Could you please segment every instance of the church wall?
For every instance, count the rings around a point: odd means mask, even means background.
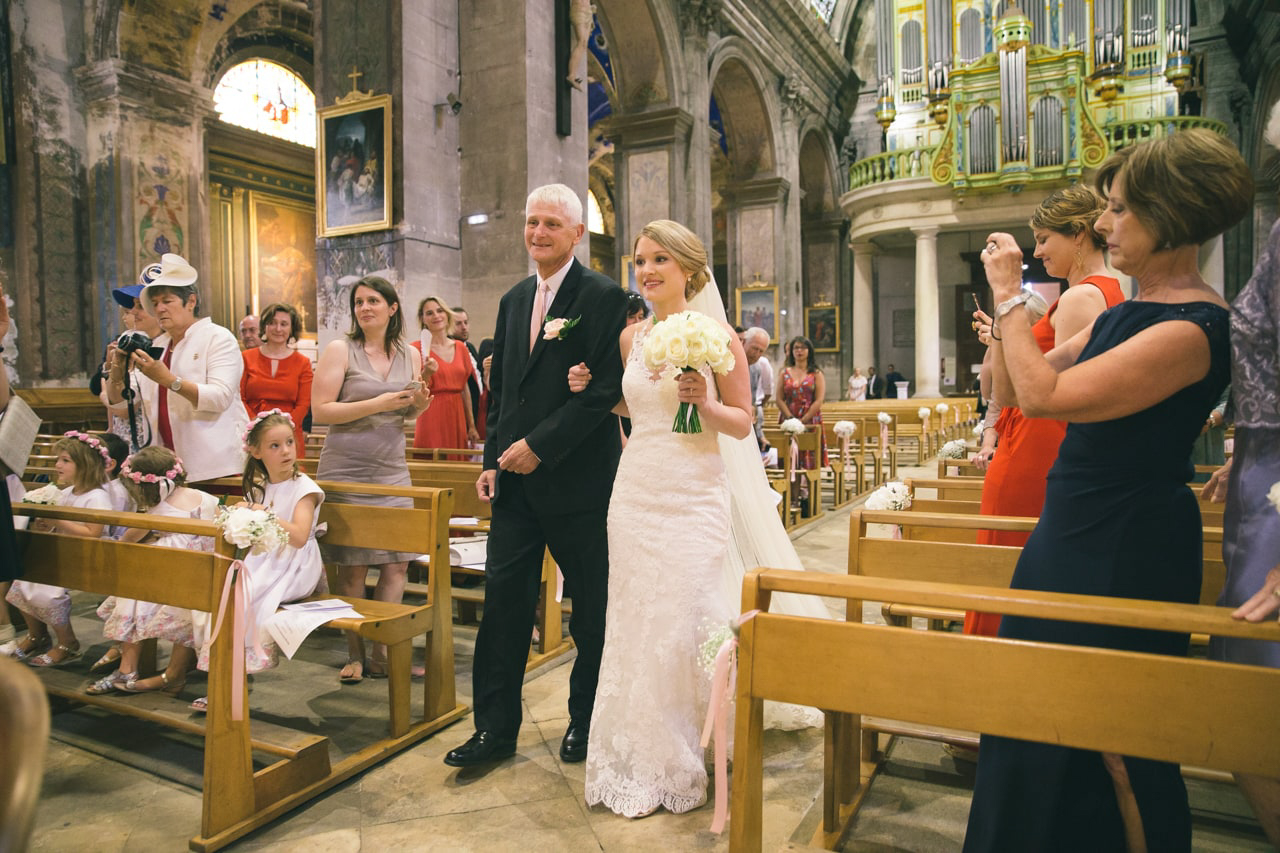
[[[888,373],[888,363],[894,363],[903,374],[914,381],[914,316],[915,308],[914,285],[914,247],[887,251],[875,259],[878,299],[877,336],[878,346],[875,352],[875,366],[882,377]],[[895,345],[894,329],[897,329],[899,344]]]

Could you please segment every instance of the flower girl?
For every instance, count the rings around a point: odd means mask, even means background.
[[[7,600],[23,613],[27,626],[27,635],[14,645],[11,655],[34,666],[61,666],[80,657],[80,646],[70,623],[71,598],[68,589],[16,579],[7,594]],[[56,505],[103,510],[114,510],[111,499],[104,487],[110,454],[99,437],[73,430],[66,433],[53,447],[57,455],[55,466],[59,484],[64,486],[56,501]],[[97,538],[103,536],[104,526],[63,520],[34,519],[28,526],[29,530]],[[58,645],[47,651],[51,643],[49,632],[51,628]]]
[[[175,696],[180,692],[195,656],[192,617],[189,609],[111,596],[96,611],[105,621],[103,635],[121,644],[118,670],[86,687],[86,692],[97,695],[116,689],[130,694],[160,690]],[[185,486],[186,472],[180,459],[168,448],[153,446],[141,450],[128,459],[119,473],[137,508],[150,514],[175,518],[214,520],[219,500],[215,496]],[[152,544],[189,550],[212,551],[212,537],[185,533],[158,533],[142,528],[131,528],[122,537],[122,541],[139,542],[153,535]],[[166,670],[158,676],[140,679],[137,674],[140,641],[151,638],[170,640],[174,646]]]
[[[243,445],[248,457],[242,481],[245,500],[240,506],[271,511],[287,536],[287,542],[273,552],[248,554],[242,559],[245,565],[246,595],[257,631],[246,643],[246,672],[256,672],[277,666],[280,650],[264,626],[280,605],[327,590],[320,551],[315,537],[319,505],[323,502],[324,494],[314,480],[299,471],[297,464],[296,432],[290,415],[277,408],[260,413],[246,430]],[[209,639],[197,625],[197,638],[200,642],[199,669],[208,670]],[[204,710],[203,700],[192,703],[195,710]]]

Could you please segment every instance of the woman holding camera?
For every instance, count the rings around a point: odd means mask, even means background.
[[[163,333],[153,341],[160,353],[142,348],[127,354],[112,348],[107,386],[109,402],[115,405],[123,399],[125,359],[143,376],[139,389],[153,433],[153,443],[170,448],[182,458],[191,483],[243,473],[244,456],[239,442],[249,419],[239,394],[244,362],[234,334],[199,314],[198,272],[177,254],[164,254],[159,274],[143,289],[139,297],[143,307],[156,319]]]

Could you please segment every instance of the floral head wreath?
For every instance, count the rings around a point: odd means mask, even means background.
[[[104,443],[98,438],[90,434],[75,430],[70,430],[64,433],[64,438],[70,438],[80,441],[99,453],[103,459],[105,464],[109,464],[111,460],[110,454]]]
[[[185,472],[181,459],[175,456],[174,463],[172,467],[162,475],[148,473],[144,474],[134,470],[131,466],[131,460],[126,460],[119,472],[121,477],[126,477],[137,484],[148,483],[158,483],[162,481],[168,481],[171,485],[174,480]]]
[[[249,438],[252,431],[260,422],[273,415],[279,415],[284,417],[288,421],[291,428],[297,428],[290,414],[278,408],[273,408],[259,413],[248,424],[242,434],[241,439],[241,443],[242,449],[246,455],[250,454]]]

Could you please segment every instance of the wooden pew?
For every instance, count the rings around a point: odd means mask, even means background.
[[[1223,771],[1273,776],[1280,765],[1280,738],[1258,736],[1273,730],[1274,710],[1280,703],[1280,670],[1079,646],[1063,646],[765,613],[774,591],[845,598],[848,612],[859,620],[862,600],[901,600],[924,606],[1280,641],[1280,624],[1238,622],[1221,608],[777,570],[750,572],[744,582],[742,610],[762,610],[742,626],[738,656],[736,723],[733,769],[730,851],[759,851],[762,831],[762,739],[764,698],[824,708],[828,721],[824,761],[823,820],[811,843],[838,850],[872,781],[859,763],[860,721],[867,715],[1195,765]],[[971,689],[974,671],[983,672],[983,690]],[[1151,719],[1170,721],[1170,725],[1150,726]]]
[[[200,832],[189,841],[192,851],[212,851],[220,848],[460,718],[468,709],[456,702],[447,574],[439,573],[432,584],[433,599],[418,607],[349,599],[364,616],[327,623],[389,644],[389,734],[332,765],[328,737],[254,719],[251,736],[247,685],[242,674],[239,719],[233,719],[233,658],[243,653],[232,645],[236,624],[242,617],[232,607],[210,650],[207,716],[194,718],[183,703],[158,693],[135,696],[85,694],[80,673],[50,668],[36,671],[51,694],[199,735],[204,739],[203,806]],[[16,514],[131,526],[214,537],[216,551],[206,552],[25,531],[18,532],[26,579],[95,593],[142,599],[216,614],[229,573],[236,582],[234,553],[212,522],[18,503]],[[330,525],[330,535],[362,537],[439,555],[447,538],[449,494],[437,491],[426,498],[431,508],[372,513],[351,505],[323,504],[320,517]],[[409,671],[412,637],[425,633],[429,668],[424,683],[424,716],[419,722],[410,720]],[[255,772],[252,756],[254,750],[274,757],[268,765]]]

